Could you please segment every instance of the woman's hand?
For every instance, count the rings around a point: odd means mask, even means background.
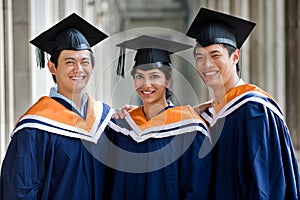
[[[125,118],[125,117],[128,113],[128,111],[138,106],[129,105],[125,105],[119,110],[115,110],[117,111],[113,114],[112,118],[115,119],[121,119]]]

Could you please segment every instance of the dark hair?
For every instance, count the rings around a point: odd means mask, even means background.
[[[51,55],[50,60],[53,64],[54,62],[54,64],[57,69],[58,63],[58,57],[59,59],[60,53],[64,50],[59,50],[61,51],[56,51]],[[91,63],[94,68],[95,65],[95,57],[92,51],[90,51]],[[56,83],[56,79],[55,75],[52,74],[52,77],[55,83]]]
[[[131,75],[133,78],[136,73],[136,70],[139,69],[146,71],[153,69],[158,69],[164,73],[167,81],[168,80],[172,77],[172,67],[170,63],[169,63],[155,62],[157,63],[152,63],[141,65],[135,66],[131,71]],[[166,95],[165,93],[166,99],[169,99],[171,97],[171,93],[169,89],[167,87],[166,90]]]
[[[231,45],[227,44],[221,44],[222,46],[228,50],[229,54],[229,56],[233,55],[231,54],[235,52],[236,48]],[[193,53],[195,57],[196,52],[196,48],[199,47],[203,47],[197,42],[194,48]],[[239,61],[236,65],[236,70],[239,75],[240,72],[240,65]]]
[[[236,48],[231,45],[225,44],[220,44],[223,46],[228,50],[229,54],[230,57],[232,54],[233,53],[236,51]],[[239,60],[236,65],[236,70],[239,75],[240,72],[240,65]]]

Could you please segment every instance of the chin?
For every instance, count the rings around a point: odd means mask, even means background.
[[[85,87],[74,87],[73,90],[73,92],[82,92],[83,91]]]

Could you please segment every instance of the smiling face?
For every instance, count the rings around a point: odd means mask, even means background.
[[[223,45],[219,44],[215,44],[205,47],[197,47],[195,51],[196,67],[199,75],[208,87],[212,88],[214,91],[219,90],[224,88],[226,92],[227,91],[232,88],[239,79],[238,75],[236,71],[236,65],[239,59],[240,52],[237,48],[230,56],[227,49]]]
[[[56,77],[57,88],[59,93],[65,96],[70,99],[72,99],[72,97],[75,93],[80,94],[86,86],[92,73],[93,69],[91,57],[91,52],[88,50],[75,51],[73,50],[62,50],[58,58],[57,67],[53,62],[49,61],[48,64],[49,71]]]
[[[146,106],[158,104],[164,107],[166,106],[167,102],[165,94],[166,93],[166,89],[170,84],[170,80],[167,80],[165,74],[161,70],[157,69],[152,69],[144,71],[145,70],[137,69],[133,77],[134,78],[134,82],[135,88],[139,96],[142,100],[143,101],[143,105]]]

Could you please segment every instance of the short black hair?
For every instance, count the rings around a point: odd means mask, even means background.
[[[231,55],[238,49],[230,45],[226,44],[220,44],[223,46],[228,50],[229,54],[230,57]],[[236,65],[236,71],[239,75],[240,71],[240,62],[238,61]]]

